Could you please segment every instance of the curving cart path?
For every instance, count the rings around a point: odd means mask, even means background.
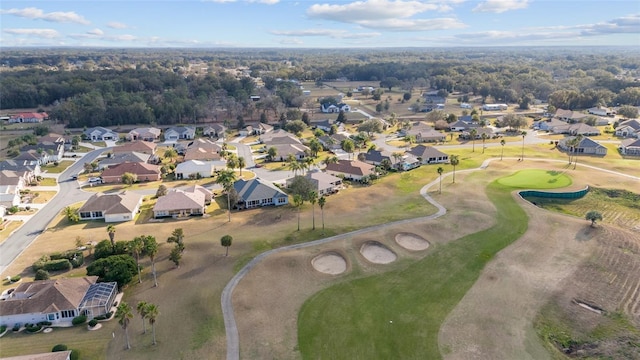
[[[240,356],[239,340],[239,336],[235,319],[232,301],[232,294],[234,289],[246,274],[265,258],[275,253],[314,246],[327,243],[347,237],[353,236],[395,225],[412,223],[412,222],[436,219],[446,214],[446,208],[434,200],[427,192],[433,186],[439,184],[440,178],[436,179],[422,187],[419,194],[428,202],[437,207],[437,212],[431,215],[424,217],[401,220],[389,223],[385,223],[330,237],[317,240],[310,242],[291,245],[267,251],[257,256],[241,269],[229,282],[223,290],[221,297],[221,304],[226,334],[227,350],[227,360],[239,360]],[[640,177],[584,164],[577,164],[580,166],[617,175],[635,179],[640,181]],[[459,170],[455,173],[466,173],[486,169],[492,161],[498,160],[501,158],[491,158],[484,161],[479,168]],[[546,159],[536,158],[525,158],[525,161],[541,161],[566,163],[565,160]],[[443,178],[449,176],[452,172],[443,174]],[[509,160],[520,159],[518,158],[503,158]]]

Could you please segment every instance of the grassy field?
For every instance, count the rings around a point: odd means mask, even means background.
[[[0,231],[0,243],[7,239],[11,233],[12,232],[18,228],[22,223],[22,221],[9,221],[5,228]]]
[[[548,189],[565,187],[571,185],[572,182],[569,176],[559,172],[553,171],[533,169],[519,171],[507,177],[499,179],[498,182],[503,185],[514,188],[525,188]]]
[[[56,186],[57,184],[57,182],[55,178],[41,178],[43,179],[39,181],[38,185],[41,186]]]
[[[497,224],[489,229],[464,237],[449,244],[436,247],[433,252],[422,260],[401,271],[395,271],[346,283],[336,285],[316,294],[307,301],[301,310],[298,323],[299,348],[305,358],[421,358],[436,359],[441,357],[437,342],[439,329],[446,316],[464,295],[479,275],[484,266],[499,251],[523,234],[527,227],[527,216],[512,198],[508,187],[494,182],[487,187],[488,196],[497,209]]]
[[[74,163],[74,161],[68,160],[64,160],[59,162],[57,166],[50,164],[42,168],[43,173],[44,172],[51,173],[61,173]]]

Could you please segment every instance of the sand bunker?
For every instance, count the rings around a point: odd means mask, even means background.
[[[406,249],[415,251],[419,251],[427,249],[429,247],[430,243],[426,240],[420,236],[412,233],[398,233],[395,237],[396,242],[401,246]]]
[[[387,264],[395,261],[397,257],[395,253],[388,248],[382,244],[376,241],[369,241],[364,243],[360,249],[361,254],[369,261],[373,263],[380,264]]]
[[[340,274],[346,271],[347,264],[344,258],[340,255],[334,252],[327,252],[319,255],[312,259],[311,263],[314,269],[322,273],[334,275]]]

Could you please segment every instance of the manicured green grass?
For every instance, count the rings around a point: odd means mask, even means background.
[[[74,163],[74,161],[66,160],[64,160],[59,162],[57,166],[55,166],[52,164],[45,166],[42,170],[47,172],[48,173],[61,173]]]
[[[565,187],[571,185],[572,181],[570,177],[560,172],[547,170],[533,169],[525,169],[517,172],[511,175],[497,180],[500,184],[514,188],[524,188],[547,189],[551,189]]]
[[[507,187],[495,182],[487,187],[487,195],[497,208],[496,225],[486,230],[466,236],[448,244],[435,246],[431,254],[420,261],[405,267],[382,274],[335,285],[316,294],[303,305],[298,318],[298,342],[303,358],[323,359],[341,358],[436,359],[441,358],[437,340],[440,327],[447,316],[474,283],[487,262],[499,251],[520,237],[527,229],[528,217],[513,199]]]
[[[57,182],[55,178],[41,178],[43,179],[39,181],[38,186],[56,186],[57,184]]]

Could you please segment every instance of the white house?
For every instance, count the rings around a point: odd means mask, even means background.
[[[137,128],[132,130],[126,135],[126,139],[130,141],[142,140],[145,141],[154,141],[160,138],[161,131],[159,128],[151,127],[147,127],[145,128]]]
[[[507,110],[509,105],[501,103],[503,104],[485,104],[482,106],[482,110],[487,111],[496,111]]]
[[[19,113],[13,116],[11,116],[8,122],[11,123],[40,123],[44,120],[48,119],[48,114],[44,112],[40,113],[28,112],[22,112],[24,113]]]
[[[88,140],[93,142],[96,141],[119,140],[119,134],[109,129],[102,127],[94,127],[88,129],[83,132],[83,134]]]
[[[195,127],[185,127],[182,126],[178,127],[171,127],[165,130],[164,137],[166,141],[191,140],[195,138],[196,131]]]
[[[615,135],[621,137],[636,137],[640,138],[640,121],[636,119],[630,119],[619,124],[615,131]]]
[[[185,191],[177,189],[173,189],[163,196],[159,197],[153,209],[154,218],[171,217],[200,216],[206,212],[206,197],[204,193],[194,187],[193,191]]]
[[[612,116],[616,114],[615,110],[612,110],[608,108],[604,107],[593,107],[587,110],[589,114],[601,116]]]
[[[83,206],[78,211],[81,220],[87,220],[104,219],[105,222],[120,222],[133,220],[135,216],[139,211],[144,196],[130,192],[123,192],[116,194],[111,194],[97,193],[87,200]]]
[[[7,298],[0,302],[0,323],[9,326],[28,323],[34,324],[39,322],[48,321],[55,325],[70,325],[73,318],[80,315],[86,315],[88,319],[105,314],[111,310],[117,294],[117,282],[107,282],[97,283],[98,276],[88,276],[79,278],[67,278],[20,283]]]
[[[191,177],[198,177],[202,178],[211,177],[213,173],[217,170],[226,169],[226,161],[223,160],[211,161],[189,160],[184,162],[180,163],[176,166],[175,171],[176,179],[188,179]]]
[[[351,109],[349,105],[344,103],[334,104],[326,103],[321,105],[321,111],[324,113],[338,113],[341,111],[346,112],[350,112]]]
[[[238,201],[236,205],[238,208],[245,209],[267,206],[279,206],[288,204],[288,195],[271,183],[258,178],[253,179],[249,180],[240,179],[234,183],[234,188],[238,195]]]

